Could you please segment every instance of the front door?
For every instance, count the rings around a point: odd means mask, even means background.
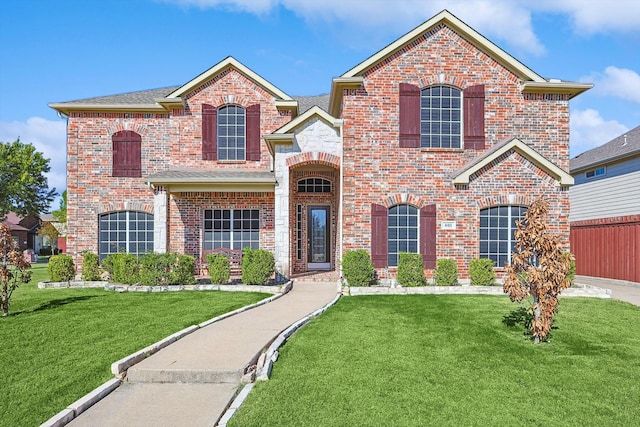
[[[330,244],[330,206],[309,206],[307,209],[307,221],[308,225],[307,236],[307,255],[308,253],[307,266],[307,270],[331,269]]]

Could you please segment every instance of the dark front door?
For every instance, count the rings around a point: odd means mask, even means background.
[[[308,251],[307,266],[308,270],[319,269],[331,269],[330,244],[330,206],[309,206],[307,209],[307,222],[308,226],[307,235],[307,245]]]

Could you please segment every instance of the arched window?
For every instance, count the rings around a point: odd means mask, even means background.
[[[400,204],[391,207],[388,211],[388,266],[397,266],[400,252],[418,253],[419,250],[418,241],[419,232],[418,227],[418,209],[413,206],[405,204]]]
[[[327,193],[331,192],[331,181],[321,178],[306,178],[298,181],[298,192],[303,193]]]
[[[528,207],[524,206],[503,205],[486,208],[480,210],[480,258],[488,258],[494,261],[497,267],[501,267],[511,262],[511,255],[515,248],[515,240],[514,233],[517,228],[516,221],[524,219]]]
[[[99,220],[99,256],[100,260],[104,259],[107,255],[113,253],[124,252],[139,255],[154,251],[154,220],[153,215],[144,212],[130,211],[120,211],[100,215]]]
[[[462,108],[461,91],[456,88],[448,86],[432,86],[422,89],[421,93],[420,130],[422,147],[437,148],[460,148],[462,137]]]
[[[246,152],[246,113],[243,107],[236,105],[226,105],[218,108],[217,119],[217,138],[218,160],[245,160]]]

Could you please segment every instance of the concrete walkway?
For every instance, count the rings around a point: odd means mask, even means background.
[[[575,281],[579,284],[588,285],[611,290],[611,297],[623,301],[640,306],[640,284],[633,282],[586,276],[576,276]]]
[[[255,363],[257,356],[284,330],[292,324],[326,305],[337,296],[337,283],[302,283],[296,282],[290,292],[272,302],[238,314],[202,328],[186,336],[139,363],[129,368],[125,382],[113,392],[81,414],[67,425],[75,427],[86,426],[96,427],[105,426],[212,426],[217,422],[240,388],[240,381],[248,366]]]

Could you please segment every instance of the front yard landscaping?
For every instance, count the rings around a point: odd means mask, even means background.
[[[281,350],[269,381],[258,383],[231,422],[231,426],[308,426],[331,425],[367,426],[482,425],[637,425],[640,415],[640,308],[613,300],[578,298],[562,299],[549,343],[533,344],[520,323],[508,327],[502,319],[519,320],[518,306],[505,296],[432,295],[346,297],[294,335]]]
[[[47,264],[34,264],[32,281],[16,290],[11,301],[10,317],[0,318],[0,361],[1,365],[0,392],[2,411],[0,426],[28,426],[40,424],[82,396],[113,377],[109,369],[112,363],[184,328],[258,301],[270,295],[259,293],[225,292],[116,293],[97,289],[37,289],[37,282],[47,280]]]

